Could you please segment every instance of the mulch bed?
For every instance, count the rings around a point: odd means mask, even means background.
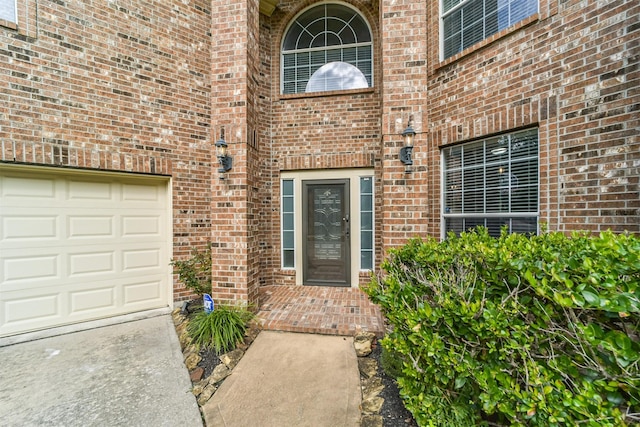
[[[417,427],[417,424],[412,415],[405,407],[401,398],[396,381],[385,373],[380,364],[381,350],[380,345],[373,344],[372,353],[368,357],[375,359],[378,363],[378,375],[382,380],[384,387],[379,396],[383,398],[384,402],[379,414],[383,417],[383,427]]]

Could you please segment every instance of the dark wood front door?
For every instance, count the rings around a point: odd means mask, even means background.
[[[349,201],[349,179],[342,180],[303,181],[303,218],[304,266],[303,279],[305,285],[350,286],[350,250]]]

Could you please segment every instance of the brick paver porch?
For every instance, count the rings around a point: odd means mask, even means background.
[[[367,296],[361,290],[352,288],[313,286],[274,286],[264,286],[260,290],[260,305],[258,315],[264,330],[270,330],[351,336],[360,331],[374,332],[378,337],[382,336],[384,329],[382,316],[379,307],[370,302]]]

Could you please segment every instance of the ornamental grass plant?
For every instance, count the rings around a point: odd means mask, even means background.
[[[210,313],[203,311],[195,312],[189,322],[188,331],[192,342],[198,349],[203,348],[213,349],[218,354],[222,354],[234,349],[239,342],[243,339],[249,322],[254,318],[254,314],[244,307],[220,304]]]

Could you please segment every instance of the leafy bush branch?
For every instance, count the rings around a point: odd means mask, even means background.
[[[184,284],[186,288],[201,296],[201,295],[211,292],[211,282],[212,278],[211,271],[212,266],[211,251],[211,244],[208,244],[204,250],[193,248],[191,253],[191,257],[185,260],[172,260],[171,265],[173,266],[174,272],[178,274],[180,282]]]
[[[383,341],[383,346],[398,353],[404,364],[398,381],[407,406],[420,424],[437,426],[488,425],[528,425],[545,426],[568,425],[616,426],[633,424],[640,421],[640,241],[637,237],[604,233],[599,236],[553,233],[531,236],[504,233],[498,238],[491,238],[485,229],[450,236],[444,242],[415,240],[392,252],[383,265],[386,275],[374,280],[368,290],[371,299],[380,305],[393,329]]]

